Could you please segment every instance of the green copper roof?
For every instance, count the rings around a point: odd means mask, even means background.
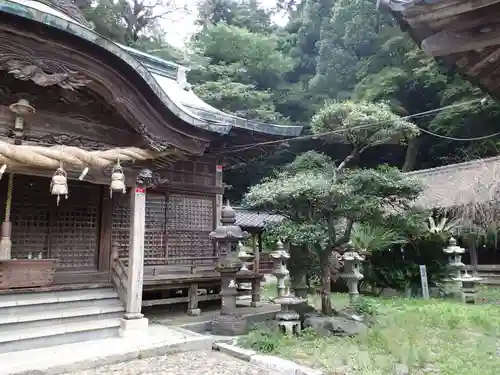
[[[73,6],[73,13],[64,11],[68,5],[62,0],[60,6],[57,0],[0,0],[0,11],[32,20],[77,36],[95,44],[120,58],[125,63],[134,69],[145,81],[170,111],[189,124],[207,130],[226,135],[233,128],[240,128],[271,135],[290,137],[296,136],[300,134],[302,127],[257,122],[234,116],[219,110],[206,103],[193,92],[186,80],[186,68],[165,60],[113,42],[99,35],[80,17],[70,16],[78,10]]]

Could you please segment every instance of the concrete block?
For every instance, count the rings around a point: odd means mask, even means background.
[[[148,319],[143,317],[139,319],[120,319],[120,326],[119,333],[120,337],[127,337],[142,336],[147,335],[148,331]]]
[[[197,308],[195,309],[188,309],[187,311],[187,315],[190,316],[200,316],[201,314],[201,309]]]
[[[322,371],[313,369],[308,367],[297,364],[291,361],[268,355],[255,355],[250,358],[250,363],[260,367],[269,371],[273,371],[285,375],[323,375]]]
[[[218,342],[213,345],[215,349],[220,351],[221,352],[242,360],[249,362],[251,360],[252,356],[256,355],[256,352],[225,343],[221,342]]]

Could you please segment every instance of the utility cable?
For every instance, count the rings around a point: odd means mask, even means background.
[[[342,133],[348,131],[368,129],[379,124],[370,123],[372,124],[366,124],[353,127],[349,129],[341,129],[320,133],[294,137],[283,140],[276,140],[250,144],[243,146],[237,146],[229,147],[219,150],[214,150],[214,152],[220,151],[224,151],[224,153],[231,153],[243,151],[260,146],[266,145],[277,144],[300,140],[315,139],[321,138],[325,136]],[[429,116],[435,113],[454,108],[477,103],[478,102],[484,103],[486,99],[482,98],[480,99],[475,99],[449,105],[434,109],[413,114],[401,117],[401,119],[409,119]],[[458,138],[441,135],[432,132],[415,125],[419,130],[425,133],[439,138],[457,141],[477,141],[486,139],[500,135],[500,132],[499,132],[485,136],[473,138]]]

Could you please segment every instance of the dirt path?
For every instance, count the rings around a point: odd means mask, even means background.
[[[65,374],[63,375],[279,375],[279,374],[258,368],[248,363],[219,352],[207,351],[188,352],[148,358],[106,366],[96,368],[78,372]]]

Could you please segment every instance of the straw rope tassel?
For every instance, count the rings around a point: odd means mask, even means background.
[[[11,259],[11,244],[12,246],[11,237],[11,221],[10,223],[11,209],[13,192],[14,174],[10,172],[9,176],[7,194],[5,206],[5,212],[4,221],[1,227],[0,253],[0,259]]]
[[[5,212],[4,221],[6,222],[10,222],[11,210],[13,191],[14,174],[10,172],[8,180],[7,197],[5,207]]]

